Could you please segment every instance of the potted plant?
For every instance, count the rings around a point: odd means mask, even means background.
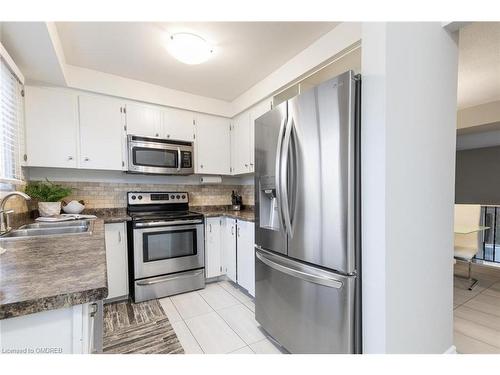
[[[32,199],[36,199],[38,202],[38,209],[40,216],[49,216],[58,215],[61,210],[61,204],[60,200],[68,196],[72,193],[72,189],[70,188],[55,184],[51,182],[47,179],[46,182],[41,181],[39,182],[29,182],[25,189],[25,193],[29,195]]]

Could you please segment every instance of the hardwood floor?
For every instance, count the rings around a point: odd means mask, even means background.
[[[469,354],[500,354],[500,268],[492,268],[476,265],[474,265],[472,274],[474,278],[479,279],[479,284],[471,291],[468,290],[467,281],[459,278],[454,278],[454,340],[458,353]],[[465,264],[458,263],[455,267],[455,274],[465,274],[467,269]]]

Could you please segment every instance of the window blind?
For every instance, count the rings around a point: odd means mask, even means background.
[[[3,58],[0,58],[0,159],[0,184],[16,184],[21,183],[23,179],[23,175],[21,166],[22,162],[24,146],[24,118],[23,97],[22,93],[23,87],[15,75],[9,68]]]

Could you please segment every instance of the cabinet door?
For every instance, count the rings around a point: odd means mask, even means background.
[[[127,134],[149,137],[162,137],[162,109],[159,107],[134,103],[126,103],[126,118]]]
[[[171,108],[165,108],[162,112],[162,129],[161,136],[167,139],[179,140],[184,141],[193,142],[194,128],[194,116],[193,112],[180,110]]]
[[[224,218],[223,222],[222,231],[223,253],[223,271],[230,280],[237,283],[236,272],[237,269],[236,264],[236,220],[231,218]]]
[[[123,105],[121,101],[106,97],[96,96],[79,96],[80,138],[80,168],[91,169],[116,170],[122,170],[124,163],[123,146],[124,128],[124,120],[122,110]]]
[[[114,223],[105,225],[105,239],[106,259],[107,269],[108,291],[108,299],[125,296],[129,295],[128,270],[127,239],[126,234],[125,223]]]
[[[271,100],[264,100],[258,104],[250,110],[249,136],[249,172],[253,173],[255,170],[254,166],[255,164],[255,155],[254,144],[255,146],[254,138],[255,120],[267,112],[271,109]]]
[[[31,86],[26,88],[25,109],[27,166],[70,168],[76,168],[78,153],[78,109],[77,96],[69,91]]]
[[[250,169],[250,141],[249,139],[250,135],[249,124],[250,118],[248,112],[245,112],[233,118],[231,130],[231,160],[232,174],[236,175],[239,174],[249,173]]]
[[[254,247],[254,223],[238,220],[237,223],[237,278],[238,284],[244,288],[253,296],[255,296],[255,270]]]
[[[206,277],[209,278],[220,276],[222,273],[222,252],[221,229],[221,220],[220,216],[215,218],[208,218],[206,221],[206,242],[205,255],[206,265],[205,269],[206,273]]]
[[[195,168],[195,173],[204,174],[209,174],[230,175],[230,156],[231,152],[230,145],[230,133],[229,128],[230,124],[229,119],[214,116],[204,115],[198,115],[196,125],[195,154],[196,163]]]

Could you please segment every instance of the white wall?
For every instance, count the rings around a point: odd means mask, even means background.
[[[368,23],[363,25],[362,40],[363,107],[362,120],[363,275],[364,351],[370,353],[443,353],[453,346],[453,288],[452,284],[453,230],[457,72],[457,40],[437,23]]]

